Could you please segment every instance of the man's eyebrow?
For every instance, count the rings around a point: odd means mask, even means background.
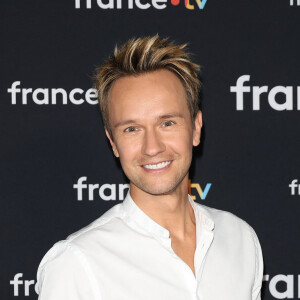
[[[157,118],[159,120],[164,119],[179,118],[184,118],[184,116],[180,113],[172,113],[168,114],[162,115]]]
[[[115,126],[114,124],[114,128],[115,128],[125,125],[133,124],[137,122],[136,120],[126,120],[118,122]]]
[[[185,117],[181,114],[179,113],[171,113],[167,114],[161,115],[157,117],[157,121],[165,119],[178,118],[183,118]],[[131,119],[132,120],[124,120],[117,123],[114,127],[115,128],[122,126],[132,124],[136,124],[140,121]]]

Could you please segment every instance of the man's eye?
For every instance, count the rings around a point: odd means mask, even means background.
[[[126,127],[125,132],[132,132],[136,130],[136,127],[131,126],[127,128]]]
[[[169,120],[170,121],[167,121],[163,123],[163,127],[167,127],[172,125],[175,124],[174,122]]]

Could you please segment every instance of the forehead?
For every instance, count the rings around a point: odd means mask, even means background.
[[[108,99],[109,117],[111,122],[118,122],[125,118],[135,119],[138,118],[148,119],[153,117],[157,118],[157,116],[161,114],[174,113],[189,114],[186,98],[186,94],[183,85],[177,76],[168,70],[160,70],[136,76],[128,76],[118,79],[113,85]]]

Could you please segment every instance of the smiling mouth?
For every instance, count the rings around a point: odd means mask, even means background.
[[[164,168],[170,164],[171,164],[172,161],[163,161],[165,162],[161,162],[156,164],[150,164],[142,165],[143,168],[148,169],[155,170]]]

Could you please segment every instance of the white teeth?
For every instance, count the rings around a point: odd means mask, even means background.
[[[165,167],[171,163],[171,161],[166,161],[168,162],[157,163],[159,164],[153,164],[143,165],[144,168],[149,169],[160,169]]]

